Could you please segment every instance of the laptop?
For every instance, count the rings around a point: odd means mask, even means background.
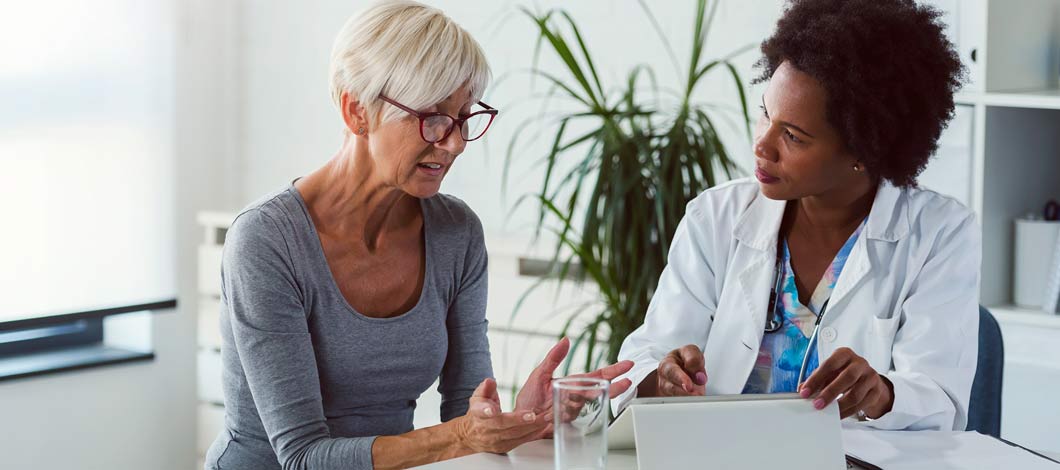
[[[699,397],[658,397],[634,399],[608,428],[608,445],[611,450],[636,449],[639,469],[669,468],[782,468],[786,470],[843,470],[847,468],[843,451],[838,406],[835,401],[823,410],[814,409],[811,401],[794,394],[770,394],[766,395],[730,395]]]

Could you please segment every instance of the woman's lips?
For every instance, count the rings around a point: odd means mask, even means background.
[[[779,178],[773,176],[760,168],[756,168],[755,175],[758,180],[763,184],[773,184],[779,182]]]
[[[445,173],[446,165],[441,165],[437,168],[430,168],[423,164],[418,164],[417,167],[418,171],[420,171],[430,176],[435,177],[440,176]]]

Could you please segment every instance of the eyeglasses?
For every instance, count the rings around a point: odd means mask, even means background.
[[[453,117],[447,114],[439,112],[422,113],[399,103],[381,94],[380,99],[405,111],[419,119],[419,127],[421,138],[428,143],[436,143],[444,140],[448,137],[455,127],[459,125],[461,138],[465,141],[475,141],[484,135],[499,111],[480,101],[476,104],[486,109],[461,117]]]

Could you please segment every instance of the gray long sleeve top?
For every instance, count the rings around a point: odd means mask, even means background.
[[[394,318],[371,318],[358,313],[343,297],[329,269],[315,228],[299,192],[291,185],[252,204],[237,217],[227,234],[223,255],[221,324],[225,426],[206,456],[205,469],[233,470],[304,469],[372,469],[371,447],[376,436],[411,432],[416,399],[438,378],[443,422],[466,413],[470,396],[482,379],[493,376],[486,333],[487,259],[480,220],[461,200],[443,194],[421,201],[426,249],[425,276],[420,300],[410,311]]]

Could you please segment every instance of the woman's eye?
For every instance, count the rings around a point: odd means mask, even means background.
[[[801,143],[802,141],[792,133],[789,130],[785,129],[784,132],[787,138],[791,141],[795,143]]]
[[[768,113],[765,107],[761,105],[759,107],[761,111],[763,117],[769,118],[768,117]]]

